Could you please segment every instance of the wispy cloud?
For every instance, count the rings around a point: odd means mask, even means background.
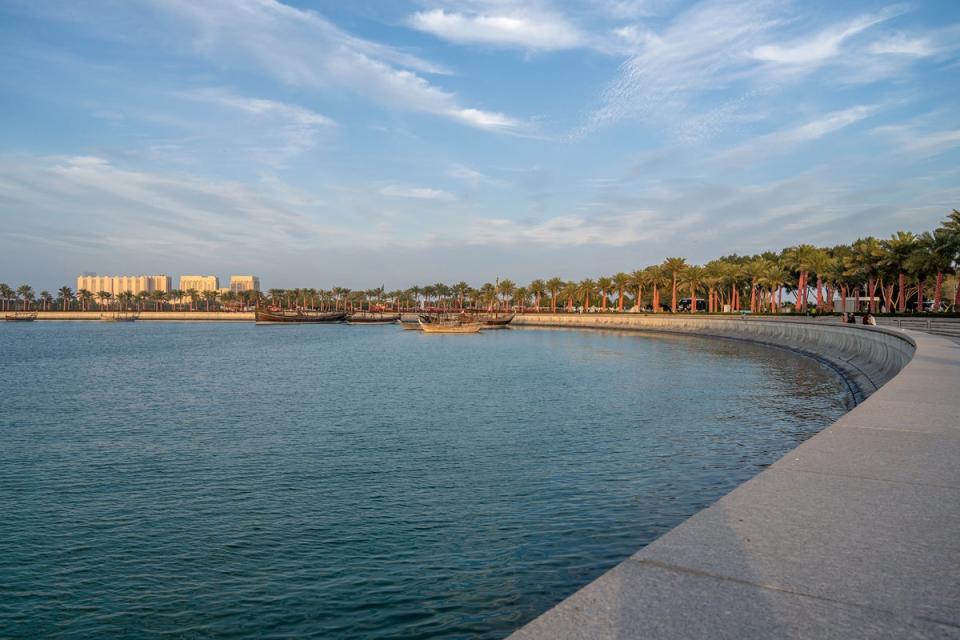
[[[921,158],[932,157],[960,147],[960,129],[954,126],[938,127],[931,121],[933,117],[929,115],[910,123],[891,125],[886,125],[874,128],[872,132],[883,137],[896,145],[900,152],[914,158]]]
[[[409,18],[408,23],[412,28],[429,33],[443,39],[462,44],[479,44],[516,47],[526,49],[548,51],[575,48],[583,44],[585,38],[580,30],[558,13],[515,6],[509,7],[500,6],[498,12],[451,12],[441,9],[417,12]]]
[[[264,242],[298,246],[323,238],[327,240],[340,236],[336,223],[316,220],[315,211],[267,182],[256,187],[229,181],[210,180],[191,175],[140,171],[119,167],[104,158],[93,156],[76,156],[64,158],[0,158],[0,214],[6,216],[17,210],[31,211],[30,218],[17,226],[21,232],[28,232],[32,229],[56,235],[87,234],[109,239],[111,246],[167,252],[167,256],[202,255],[215,250],[254,250]]]
[[[472,127],[489,130],[503,130],[518,127],[518,121],[504,114],[462,104],[455,94],[441,89],[422,77],[420,73],[444,73],[446,69],[399,50],[352,36],[314,12],[300,9],[272,0],[209,0],[199,3],[186,0],[147,0],[160,15],[172,17],[191,35],[196,52],[225,65],[240,68],[257,68],[286,84],[323,89],[337,88],[363,96],[385,106],[437,115]]]
[[[747,1],[741,0],[705,0],[679,14],[661,32],[647,30],[623,32],[637,41],[640,50],[623,64],[616,79],[607,86],[601,98],[601,105],[590,114],[585,125],[574,133],[578,136],[629,117],[679,120],[692,117],[688,109],[703,96],[725,96],[729,105],[735,105],[739,98],[729,98],[773,91],[782,83],[795,81],[827,64],[841,62],[843,46],[856,36],[900,13],[896,8],[860,16],[822,28],[811,33],[798,35],[784,3],[776,0]],[[744,116],[738,108],[728,108],[726,117],[737,118]],[[723,112],[715,112],[710,126],[721,126],[717,119]],[[874,80],[881,71],[875,65],[869,72]]]
[[[423,200],[448,201],[454,200],[454,196],[449,192],[437,189],[399,184],[391,184],[380,189],[380,194],[391,197],[408,198]]]
[[[792,126],[770,133],[755,137],[747,142],[740,144],[720,153],[715,160],[720,162],[739,161],[759,162],[772,156],[789,153],[798,145],[817,140],[867,118],[877,112],[878,107],[873,105],[863,105],[832,112],[798,125]]]
[[[493,178],[468,166],[460,164],[455,164],[448,170],[447,175],[467,183],[474,187],[485,185],[505,185],[504,181],[499,179]]]
[[[815,34],[784,44],[767,44],[754,48],[750,55],[760,61],[784,65],[794,65],[808,67],[816,66],[838,55],[841,45],[847,40],[873,26],[889,19],[902,12],[895,10],[887,10],[881,13],[859,17],[845,24],[831,26]]]
[[[203,88],[177,92],[173,95],[180,99],[212,105],[240,115],[251,120],[250,126],[238,127],[242,133],[233,132],[226,140],[228,144],[244,141],[251,154],[259,161],[272,166],[281,166],[290,159],[315,147],[323,131],[336,127],[336,122],[328,117],[303,107],[274,100],[239,95],[222,88]],[[213,119],[216,123],[223,120],[219,115]]]

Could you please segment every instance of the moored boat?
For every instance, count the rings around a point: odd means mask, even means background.
[[[478,333],[482,327],[482,323],[476,322],[444,321],[436,322],[425,322],[421,319],[419,322],[421,330],[425,333],[465,334],[472,333]]]
[[[19,311],[11,314],[7,314],[3,317],[5,321],[18,322],[31,322],[37,319],[38,312],[32,311]]]
[[[400,320],[400,313],[389,313],[362,311],[350,314],[347,318],[348,324],[392,324]]]
[[[500,317],[498,314],[484,314],[478,315],[477,320],[479,322],[483,325],[483,329],[487,330],[492,329],[500,329],[507,328],[507,326],[513,319],[515,314],[511,313]]]
[[[314,312],[295,310],[278,310],[256,309],[255,314],[255,324],[326,324],[343,322],[347,316],[347,312]]]

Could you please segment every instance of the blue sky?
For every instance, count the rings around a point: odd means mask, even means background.
[[[256,273],[267,287],[398,287],[437,281],[594,277],[683,255],[694,261],[809,242],[827,245],[904,229],[929,230],[960,201],[960,2],[950,0],[890,4],[881,2],[612,0],[565,2],[546,0],[400,1],[146,0],[58,1],[6,0],[0,14],[0,281],[51,289],[72,282],[77,273]]]

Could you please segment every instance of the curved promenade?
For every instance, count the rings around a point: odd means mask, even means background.
[[[960,343],[923,333],[810,321],[719,316],[527,314],[514,319],[516,325],[663,331],[750,340],[807,353],[842,371],[864,400],[844,417],[723,498],[670,531],[511,636],[515,640],[631,638],[960,638]]]

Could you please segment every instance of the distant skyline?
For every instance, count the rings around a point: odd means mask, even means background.
[[[0,281],[54,291],[84,273],[256,273],[265,287],[405,287],[415,283],[593,277],[682,255],[697,263],[729,253],[750,253],[807,242],[828,246],[866,236],[932,229],[960,200],[960,2],[840,2],[625,0],[497,0],[382,2],[235,0],[6,0],[0,14]]]

